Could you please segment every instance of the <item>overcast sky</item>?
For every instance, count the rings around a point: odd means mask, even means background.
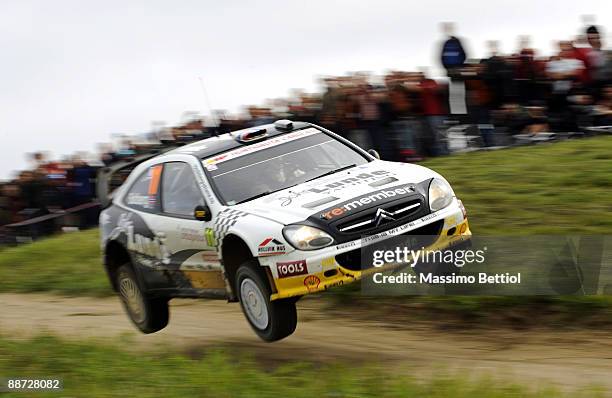
[[[213,108],[236,110],[242,105],[259,103],[266,98],[286,96],[291,88],[317,89],[315,76],[358,70],[414,69],[426,65],[433,74],[440,74],[437,59],[441,37],[438,22],[451,20],[456,22],[458,35],[468,40],[469,57],[485,56],[484,42],[489,39],[500,40],[503,51],[515,51],[518,35],[530,34],[533,45],[543,54],[551,53],[553,40],[572,38],[582,27],[581,15],[593,15],[597,24],[612,30],[612,0],[567,1],[420,1],[333,1],[327,0],[285,1],[127,1],[60,1],[1,0],[0,5],[0,46],[2,50],[0,65],[0,179],[11,177],[15,171],[26,166],[26,152],[48,150],[55,157],[81,150],[94,151],[96,143],[109,141],[112,134],[134,134],[150,131],[152,121],[165,121],[169,125],[179,122],[184,111],[208,112],[198,77],[202,78]]]

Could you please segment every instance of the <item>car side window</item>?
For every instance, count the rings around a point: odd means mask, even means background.
[[[124,200],[125,204],[129,207],[138,210],[148,212],[157,212],[160,210],[159,191],[159,187],[162,170],[163,165],[156,165],[149,168],[141,174],[135,182],[130,188]]]
[[[202,194],[197,184],[192,171],[188,164],[181,162],[170,162],[165,164],[162,179],[162,212],[170,214],[184,216],[193,216],[196,206],[205,204]]]

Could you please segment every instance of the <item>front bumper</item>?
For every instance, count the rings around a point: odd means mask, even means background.
[[[387,237],[399,235],[418,229],[433,223],[444,221],[440,232],[430,245],[426,246],[425,250],[442,250],[469,240],[472,235],[461,201],[455,200],[450,206],[442,210],[388,231],[362,239],[333,246],[313,252],[295,251],[278,261],[306,261],[308,273],[303,275],[281,278],[272,271],[276,291],[270,296],[272,300],[304,295],[326,290],[332,287],[349,284],[375,272],[379,272],[396,267],[396,265],[389,265],[381,267],[372,267],[361,270],[361,264],[347,268],[340,265],[336,259],[337,255],[354,250],[360,250],[363,246],[383,240]]]

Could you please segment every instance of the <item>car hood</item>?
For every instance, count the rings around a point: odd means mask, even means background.
[[[441,177],[437,173],[424,167],[406,163],[399,163],[376,160],[356,167],[286,189],[255,200],[243,203],[232,207],[285,225],[302,221],[314,214],[332,206],[370,193],[411,184],[417,184],[425,180],[435,177]]]

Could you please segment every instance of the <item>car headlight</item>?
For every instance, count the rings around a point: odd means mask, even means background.
[[[333,243],[333,238],[325,232],[316,228],[304,225],[288,225],[283,230],[283,235],[288,242],[298,250],[316,250],[328,246]]]
[[[449,184],[444,180],[438,178],[434,178],[431,182],[429,188],[429,205],[432,212],[440,210],[446,207],[451,203],[454,196],[453,190]]]

